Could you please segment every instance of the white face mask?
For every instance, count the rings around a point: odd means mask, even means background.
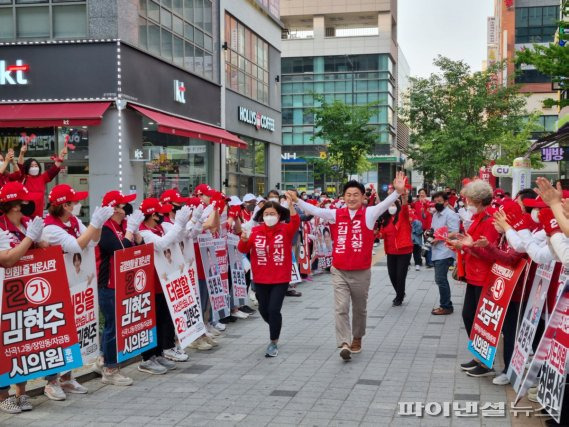
[[[303,195],[302,198],[303,200],[307,200],[309,198],[305,195]]]
[[[34,176],[35,176],[39,175],[39,171],[40,171],[39,167],[30,167],[28,173],[29,171],[29,175]]]
[[[538,215],[539,213],[539,209],[532,209],[531,213],[531,217],[534,222],[536,223],[540,223]]]
[[[329,209],[331,205],[330,204],[326,204],[325,207],[327,209]]]
[[[277,198],[269,198],[268,201],[279,203],[279,199]]]
[[[459,201],[458,204],[459,207],[463,207],[464,205],[465,204],[461,201]]]
[[[475,214],[478,212],[478,208],[476,206],[472,205],[468,205],[467,208],[467,209],[470,213]]]
[[[397,207],[395,206],[390,206],[388,209],[389,214],[391,215],[395,215],[397,211]]]
[[[277,224],[279,220],[278,216],[277,216],[271,215],[273,216],[264,216],[263,219],[264,223],[268,226],[271,227]]]
[[[72,215],[77,216],[79,216],[81,209],[82,206],[81,203],[77,203],[73,208],[72,213]]]

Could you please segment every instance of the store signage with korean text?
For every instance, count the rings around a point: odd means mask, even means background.
[[[14,64],[9,64],[4,60],[0,60],[0,85],[27,85],[28,81],[24,74],[24,73],[29,71],[29,65],[25,64],[23,60],[18,59]]]
[[[266,116],[259,112],[254,111],[245,107],[239,106],[238,109],[238,116],[240,121],[253,125],[257,130],[264,129],[273,132],[275,131],[275,121],[273,118]]]
[[[542,162],[552,162],[565,160],[569,160],[569,149],[562,147],[547,147],[541,149]]]
[[[178,80],[174,80],[174,95],[175,93],[174,99],[176,102],[184,104],[186,103],[185,95],[186,91],[186,88],[184,82]]]

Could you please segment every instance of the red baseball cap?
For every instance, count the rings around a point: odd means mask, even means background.
[[[501,204],[499,210],[503,211],[508,216],[510,216],[517,219],[518,218],[522,216],[523,216],[524,212],[523,212],[521,207],[518,203],[511,200],[504,200]]]
[[[463,187],[464,187],[471,183],[473,181],[469,178],[464,178],[461,183]]]
[[[187,199],[186,203],[188,206],[192,206],[196,207],[200,205],[201,204],[201,200],[197,197],[192,197]]]
[[[57,206],[69,202],[78,202],[87,198],[88,196],[88,192],[77,192],[70,186],[66,184],[62,184],[54,186],[50,192],[48,197],[49,201],[52,205]]]
[[[178,190],[174,189],[170,189],[163,192],[160,198],[160,202],[164,204],[169,203],[173,203],[184,204],[188,202],[189,198],[182,197]]]
[[[197,196],[204,195],[210,197],[211,197],[215,194],[215,190],[212,189],[209,185],[205,184],[200,184],[195,188],[194,193]]]
[[[496,197],[500,196],[504,197],[505,195],[505,191],[500,188],[496,188],[493,193],[493,196]]]
[[[41,193],[30,193],[24,185],[19,182],[15,181],[6,183],[0,190],[0,202],[2,203],[14,201],[29,201],[39,199],[42,197]]]
[[[104,196],[102,202],[102,206],[105,207],[107,206],[112,207],[118,206],[118,205],[130,203],[136,199],[136,194],[124,195],[119,190],[112,190],[114,191],[107,192]]]
[[[163,204],[156,198],[148,198],[142,201],[140,208],[141,212],[145,215],[148,215],[156,213],[164,213],[162,214],[169,213],[173,209],[172,205],[168,204]]]
[[[533,199],[527,198],[522,201],[524,205],[524,206],[534,208],[545,208],[549,207],[541,198],[539,195],[537,198]],[[563,190],[562,193],[562,198],[564,199],[569,198],[569,190]]]

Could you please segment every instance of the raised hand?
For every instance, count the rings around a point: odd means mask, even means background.
[[[106,207],[96,207],[91,217],[91,223],[90,223],[93,227],[97,229],[101,229],[104,224],[114,213],[114,208],[108,206]]]
[[[133,213],[127,217],[127,232],[136,233],[139,229],[140,226],[144,220],[144,214],[138,209],[134,211],[133,212]]]
[[[28,225],[26,231],[26,237],[28,237],[34,242],[38,242],[41,238],[42,233],[44,225],[44,220],[40,217],[35,217]]]
[[[191,208],[188,206],[183,206],[176,214],[175,216],[174,223],[182,228],[184,228],[186,224],[189,220],[191,215]]]
[[[400,194],[404,194],[406,189],[407,179],[406,174],[402,171],[398,171],[395,178],[393,182],[393,186],[396,191]]]
[[[541,198],[547,205],[551,206],[555,204],[561,203],[562,199],[562,191],[560,182],[557,185],[557,189],[555,189],[547,179],[543,177],[538,177],[536,181],[538,187],[536,191]]]

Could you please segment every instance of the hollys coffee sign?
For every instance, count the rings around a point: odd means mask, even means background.
[[[258,130],[263,129],[274,132],[275,128],[275,120],[272,118],[244,107],[239,106],[238,108],[239,120],[246,123],[250,124]]]

